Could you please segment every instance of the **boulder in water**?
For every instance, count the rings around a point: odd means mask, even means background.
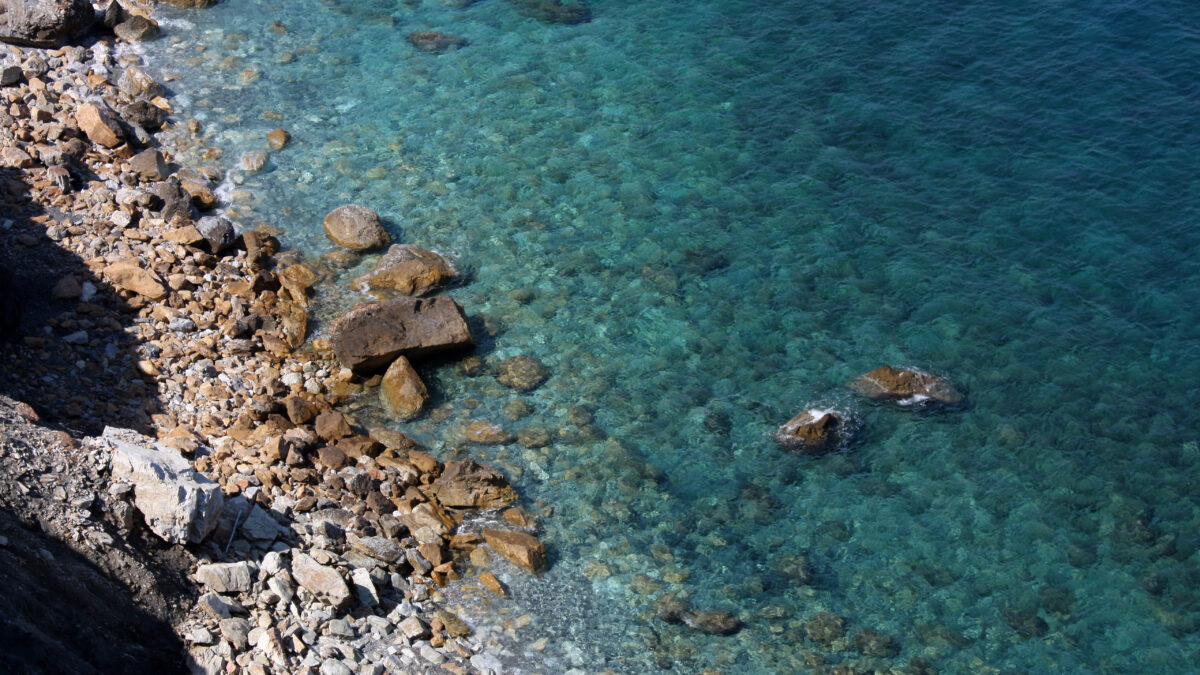
[[[474,343],[462,309],[451,297],[436,296],[429,298],[401,297],[379,303],[358,305],[334,321],[330,329],[330,343],[335,355],[343,365],[360,372],[376,369],[389,364],[401,355],[411,357],[470,346]]]
[[[384,375],[380,384],[381,397],[385,408],[392,417],[402,420],[408,420],[418,416],[429,398],[427,389],[415,370],[405,356],[399,356],[389,367]]]
[[[545,366],[535,358],[525,355],[521,355],[500,361],[495,368],[495,376],[498,382],[508,387],[525,392],[534,390],[548,378],[549,374]]]
[[[589,22],[591,18],[590,8],[581,0],[566,2],[559,0],[510,0],[521,13],[546,23],[569,24],[577,24]]]
[[[785,448],[807,454],[819,454],[827,451],[835,446],[844,425],[841,416],[830,410],[807,409],[800,412],[777,430],[774,437],[777,442]]]
[[[458,49],[467,45],[468,41],[463,37],[432,31],[418,31],[407,34],[407,41],[420,51],[431,53],[440,53],[454,49]]]
[[[963,400],[963,396],[948,380],[914,369],[895,368],[890,366],[883,366],[862,375],[850,384],[851,388],[872,399],[894,401],[904,405],[909,405],[932,400],[944,404],[957,404]]]
[[[372,209],[360,205],[348,204],[335,209],[325,216],[323,223],[324,230],[329,238],[336,244],[344,248],[357,251],[369,250],[387,245],[391,238],[381,224],[378,214]]]
[[[391,246],[381,258],[372,271],[355,279],[352,286],[359,288],[392,290],[404,295],[417,296],[424,295],[451,280],[456,274],[454,267],[441,255],[410,244],[397,244]]]
[[[494,551],[514,563],[534,573],[542,571],[546,565],[546,550],[544,545],[534,537],[526,533],[505,530],[485,529],[482,533],[489,547]]]
[[[502,474],[489,467],[468,458],[460,461],[453,461],[446,463],[443,473],[432,485],[432,493],[442,505],[455,508],[476,508],[491,509],[510,505],[516,501],[517,495]]]

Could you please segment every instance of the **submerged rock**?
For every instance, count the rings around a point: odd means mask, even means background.
[[[208,536],[218,524],[224,499],[219,485],[194,471],[187,460],[174,449],[167,447],[145,447],[150,441],[131,431],[106,428],[103,435],[112,450],[112,477],[114,481],[128,483],[134,486],[134,505],[144,515],[147,526],[160,537],[173,544],[198,543]]]
[[[946,404],[957,404],[963,400],[963,396],[948,380],[914,369],[900,369],[889,366],[884,366],[859,376],[849,387],[872,399],[897,401],[902,404],[913,404],[931,400]]]
[[[350,204],[340,207],[327,214],[323,221],[323,228],[328,237],[336,244],[345,248],[357,251],[369,250],[387,245],[392,240],[381,224],[378,214],[373,210],[363,206]]]
[[[415,296],[424,295],[451,280],[456,274],[454,267],[443,257],[438,254],[410,244],[398,244],[390,247],[381,258],[372,271],[355,279],[352,286],[362,289],[389,289],[404,295]]]
[[[215,4],[217,0],[162,0],[162,1],[174,6],[187,9],[196,9],[209,7]]]
[[[510,0],[518,9],[521,13],[546,23],[569,24],[577,24],[589,22],[591,18],[590,7],[580,0],[565,3],[561,0]]]
[[[484,445],[497,445],[510,443],[515,440],[515,436],[503,429],[500,425],[486,421],[476,421],[467,425],[464,430],[466,441]]]
[[[869,629],[865,629],[855,634],[852,639],[855,649],[865,656],[881,658],[886,658],[894,656],[899,652],[899,647],[891,636]]]
[[[439,53],[454,49],[462,48],[469,43],[466,39],[458,36],[431,31],[418,31],[407,34],[407,41],[420,51],[432,53]]]
[[[493,469],[468,458],[461,461],[451,461],[446,464],[442,474],[432,485],[432,493],[442,505],[455,508],[479,508],[488,509],[508,506],[516,501],[517,495],[503,475]]]
[[[497,381],[506,386],[521,391],[532,391],[542,384],[549,376],[548,370],[541,362],[527,355],[521,355],[501,361],[495,366],[495,376]]]
[[[54,47],[88,29],[94,21],[95,13],[90,0],[6,0],[0,7],[0,41],[39,47]]]
[[[794,450],[807,454],[819,454],[831,449],[836,443],[843,425],[841,416],[833,411],[808,409],[800,412],[776,431],[774,438],[781,445],[790,450]]]
[[[708,634],[729,635],[737,632],[742,626],[741,621],[733,613],[716,610],[692,610],[682,613],[681,618],[683,623],[694,630]]]
[[[281,128],[276,128],[267,133],[267,141],[270,148],[274,150],[281,150],[288,145],[291,139],[291,134],[287,131]]]
[[[379,368],[390,363],[400,355],[412,357],[474,345],[462,308],[452,299],[443,295],[430,298],[401,297],[379,303],[359,305],[334,321],[330,329],[330,343],[335,355],[343,365],[360,372]]]
[[[844,636],[844,628],[845,622],[843,618],[830,612],[825,611],[818,614],[805,624],[804,629],[809,639],[814,643],[827,646]]]

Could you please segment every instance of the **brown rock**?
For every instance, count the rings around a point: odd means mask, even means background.
[[[849,387],[873,399],[896,401],[903,404],[911,404],[931,400],[946,404],[955,404],[964,400],[962,395],[948,380],[913,369],[899,369],[888,366],[883,366],[858,377]]]
[[[517,439],[520,444],[527,448],[534,449],[544,447],[550,444],[551,438],[549,431],[543,427],[535,426],[531,426],[520,430]]]
[[[141,295],[153,300],[160,300],[166,297],[167,289],[161,278],[153,271],[140,267],[137,262],[131,259],[125,259],[112,264],[103,269],[103,275],[108,281],[118,288]]]
[[[713,610],[693,610],[682,613],[681,618],[683,623],[694,630],[708,634],[730,635],[737,632],[742,626],[741,621],[733,614],[729,612]]]
[[[510,524],[523,529],[534,529],[536,526],[536,521],[533,516],[523,509],[519,507],[509,508],[502,512],[502,517]]]
[[[324,446],[318,450],[318,460],[324,465],[335,470],[341,469],[345,464],[347,459],[346,454],[336,447]]]
[[[421,472],[427,474],[436,474],[441,472],[441,464],[436,458],[429,454],[420,450],[415,449],[408,452],[408,461]]]
[[[330,212],[323,220],[323,227],[328,237],[336,244],[345,248],[358,251],[367,250],[387,245],[390,241],[390,237],[380,222],[378,214],[374,210],[358,205],[345,205]]]
[[[810,640],[820,645],[828,646],[844,635],[844,619],[830,612],[821,612],[805,624],[805,632]]]
[[[118,88],[131,100],[140,99],[151,99],[163,93],[162,87],[149,74],[139,67],[135,66],[129,66],[122,73],[118,79],[117,84]]]
[[[282,288],[286,290],[294,302],[304,306],[308,306],[308,291],[316,282],[318,278],[317,274],[303,264],[292,264],[281,270],[277,275]]]
[[[360,457],[374,457],[380,453],[383,449],[381,445],[373,439],[358,434],[354,434],[347,437],[342,438],[336,441],[336,447],[344,453],[347,457],[356,459]]]
[[[209,7],[216,3],[217,0],[162,0],[168,4],[187,9],[197,9]]]
[[[436,296],[431,298],[402,297],[379,303],[359,305],[335,320],[330,329],[330,343],[335,355],[342,364],[359,372],[383,367],[402,355],[410,357],[471,346],[473,342],[462,308],[450,297]]]
[[[407,34],[407,40],[420,51],[435,53],[440,53],[453,49],[457,49],[467,45],[468,41],[464,38],[458,36],[431,31],[420,31]]]
[[[482,508],[487,509],[508,506],[516,501],[517,495],[503,475],[491,468],[476,462],[472,457],[463,460],[447,462],[441,476],[432,484],[432,493],[442,505],[454,508]]]
[[[507,594],[503,586],[493,573],[489,572],[484,572],[479,575],[480,582],[490,591],[502,597],[506,597]]]
[[[417,546],[418,552],[428,561],[435,566],[442,564],[445,560],[445,553],[441,544],[435,543],[422,543]]]
[[[510,0],[518,9],[522,13],[545,23],[558,24],[577,24],[589,22],[591,18],[590,8],[581,0],[574,0],[567,2],[560,0]]]
[[[276,319],[280,335],[287,347],[293,350],[303,344],[307,331],[307,313],[305,309],[294,303],[289,303],[280,302],[276,308]]]
[[[527,355],[521,355],[512,358],[506,359],[497,364],[495,368],[495,376],[498,382],[506,386],[522,391],[531,391],[541,385],[548,377],[548,372],[544,365],[537,360]]]
[[[206,241],[205,237],[194,226],[189,224],[183,227],[168,231],[164,236],[167,240],[190,246],[197,246]]]
[[[690,611],[690,607],[687,602],[676,595],[672,593],[663,593],[657,597],[652,606],[655,616],[661,620],[668,623],[682,623],[684,614]]]
[[[775,440],[784,447],[805,453],[818,454],[832,448],[837,443],[839,431],[842,427],[842,419],[836,412],[820,410],[803,410],[776,431]]]
[[[869,629],[865,629],[855,634],[852,639],[855,649],[865,656],[881,658],[888,658],[896,655],[900,649],[891,636]]]
[[[486,445],[494,445],[512,443],[516,438],[497,424],[485,421],[477,421],[468,424],[465,430],[466,441]]]
[[[102,102],[95,103],[84,103],[77,108],[75,115],[77,125],[94,143],[110,148],[115,147],[123,142],[125,133],[122,125],[116,114]]]
[[[312,403],[301,397],[292,395],[287,397],[282,401],[289,419],[293,424],[300,425],[308,424],[317,414],[317,409]]]
[[[316,417],[314,424],[314,429],[317,435],[322,439],[326,441],[333,441],[343,437],[350,436],[353,432],[349,425],[342,414],[336,411],[331,410],[320,414]]]
[[[158,23],[151,19],[138,15],[132,15],[126,20],[113,27],[114,33],[122,40],[128,43],[150,40],[158,36],[160,31]]]
[[[72,275],[67,275],[59,279],[52,290],[52,296],[59,299],[75,299],[80,297],[82,293],[82,287],[78,280]]]
[[[291,134],[287,131],[281,128],[276,128],[269,132],[267,136],[267,141],[270,148],[274,150],[281,150],[288,145],[291,139]]]
[[[128,164],[133,171],[142,177],[151,180],[160,181],[165,179],[169,174],[168,166],[160,151],[156,149],[148,149],[135,155],[129,159]]]
[[[389,367],[382,379],[380,386],[381,398],[389,415],[400,420],[408,420],[419,415],[429,398],[427,389],[415,370],[404,356],[400,356]]]
[[[530,571],[537,573],[544,569],[546,564],[546,550],[544,545],[534,537],[526,533],[503,530],[485,529],[483,535],[488,545],[492,550],[514,563]]]
[[[456,526],[454,520],[435,504],[428,501],[415,505],[410,513],[403,515],[399,519],[411,532],[415,532],[425,527],[429,527],[438,534],[444,536],[449,534]]]
[[[421,448],[420,444],[416,441],[401,432],[384,428],[373,428],[369,430],[369,436],[391,450],[406,451]]]
[[[440,255],[410,244],[397,244],[391,246],[381,258],[372,271],[355,279],[352,285],[359,289],[389,289],[404,295],[417,296],[424,295],[449,281],[456,275],[456,271],[448,261]]]

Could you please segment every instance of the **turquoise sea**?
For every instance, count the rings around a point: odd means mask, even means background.
[[[1200,673],[1200,646],[1200,4],[1188,2],[973,0],[592,1],[590,23],[544,24],[507,0],[452,6],[439,1],[227,0],[205,11],[159,10],[165,35],[144,49],[173,92],[179,119],[199,118],[204,138],[179,157],[229,172],[224,195],[243,228],[265,222],[313,260],[333,249],[321,232],[322,215],[348,201],[378,209],[395,239],[443,252],[468,274],[451,293],[475,319],[486,363],[523,353],[545,362],[552,377],[529,395],[441,363],[421,366],[438,399],[433,412],[403,428],[444,458],[460,454],[454,430],[475,419],[550,430],[550,445],[468,448],[508,473],[540,520],[553,567],[539,579],[496,565],[513,598],[485,601],[466,584],[449,594],[512,672],[799,673],[846,664],[856,672],[1029,673]],[[919,367],[951,379],[967,393],[967,406],[945,411],[870,403],[844,387],[854,376],[885,364]],[[856,420],[857,437],[839,452],[816,458],[785,453],[769,437],[777,426],[807,406],[835,407]],[[653,601],[664,592],[686,597],[695,608],[734,611],[746,625],[734,636],[710,636],[654,618]],[[293,142],[253,174],[237,168],[275,126],[291,131]],[[419,53],[404,37],[420,29],[461,35],[467,46],[439,54]],[[318,300],[327,316],[354,299],[331,289],[369,267],[370,259],[326,285]],[[816,642],[807,628],[822,611],[844,618],[844,638]],[[891,636],[891,648],[870,649],[864,629]],[[510,421],[514,398],[528,402],[533,414]]]

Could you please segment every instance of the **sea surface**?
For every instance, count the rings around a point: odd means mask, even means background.
[[[420,366],[436,397],[430,414],[402,428],[443,457],[462,456],[457,430],[472,419],[548,430],[550,445],[466,448],[513,479],[551,551],[551,569],[539,578],[494,563],[512,598],[488,600],[467,581],[447,594],[511,672],[799,673],[821,665],[952,673],[1177,673],[1200,672],[1200,3],[1190,2],[971,0],[592,1],[590,23],[544,24],[507,0],[453,7],[438,1],[226,0],[205,11],[158,9],[165,35],[144,49],[172,93],[179,120],[199,119],[202,138],[177,137],[180,160],[225,170],[224,207],[244,229],[267,223],[317,267],[333,247],[320,230],[323,214],[346,202],[376,208],[396,240],[443,252],[465,273],[451,294],[471,314],[486,364],[523,353],[541,360],[552,377],[527,395],[441,362]],[[949,378],[968,396],[956,409],[872,403],[845,387],[857,375],[886,364],[919,368]],[[796,412],[811,406],[839,409],[858,429],[853,441],[821,458],[784,452],[770,435]],[[742,618],[740,633],[712,636],[654,618],[654,600],[666,592]],[[356,300],[344,287],[374,262],[370,256],[319,287],[318,319]],[[461,35],[469,44],[440,54],[418,52],[404,37],[421,29]],[[279,126],[294,138],[256,173],[238,167]],[[825,611],[844,619],[844,636],[821,643],[811,621]],[[364,419],[374,415],[369,397],[354,404]],[[533,413],[512,421],[517,398]]]

